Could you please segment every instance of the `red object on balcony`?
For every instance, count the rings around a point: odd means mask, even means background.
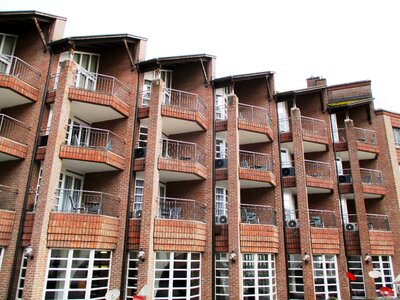
[[[355,275],[351,274],[353,273],[347,272],[346,273],[347,278],[351,281],[356,281],[356,279]]]
[[[384,296],[394,296],[394,292],[391,288],[385,287],[383,287],[379,289],[381,295]]]
[[[134,300],[145,300],[145,297],[141,296],[135,296],[134,294],[133,299]]]

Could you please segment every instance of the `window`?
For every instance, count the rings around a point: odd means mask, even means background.
[[[97,73],[99,65],[100,55],[91,53],[87,53],[75,51],[73,57],[73,61],[77,63],[81,67],[77,76],[76,81],[76,86],[80,88],[91,90],[96,90],[96,83],[98,75]]]
[[[226,100],[227,89],[225,88],[218,88],[220,89],[216,89],[215,100],[215,116],[216,120],[226,120],[227,118],[227,98]]]
[[[348,264],[348,268],[349,272],[356,276],[356,280],[351,282],[351,287],[353,299],[365,299],[366,297],[365,290],[364,279],[361,256],[348,256],[347,262]]]
[[[215,200],[216,204],[215,209],[216,209],[215,213],[216,219],[216,223],[225,223],[227,222],[228,210],[228,191],[226,188],[216,187],[215,192]]]
[[[275,262],[275,258],[274,254],[243,254],[243,300],[258,299],[276,299],[276,281]]]
[[[66,174],[61,173],[59,179],[58,190],[56,198],[56,202],[55,211],[72,212],[79,212],[79,208],[81,207],[82,193],[83,181],[84,177],[73,173],[66,172]]]
[[[215,300],[229,300],[229,254],[227,253],[216,253],[215,256]]]
[[[139,131],[139,140],[138,147],[141,148],[146,148],[147,144],[148,132],[148,128],[144,126],[140,126]]]
[[[339,283],[337,275],[337,270],[336,255],[314,255],[313,258],[314,287],[315,287],[316,300],[324,300],[330,297],[339,297]]]
[[[227,142],[224,141],[226,140],[220,139],[216,139],[216,159],[220,159],[227,158],[228,149],[227,148]]]
[[[137,291],[137,286],[138,266],[138,260],[137,256],[138,252],[136,251],[130,251],[128,255],[127,279],[126,286],[126,299],[132,299],[133,295],[136,295]]]
[[[288,275],[290,299],[304,299],[304,283],[303,279],[302,260],[302,255],[300,254],[289,254],[288,257]]]
[[[145,78],[144,83],[142,95],[142,106],[149,106],[151,95],[151,89],[152,81]]]
[[[200,300],[200,295],[201,262],[201,253],[185,253],[163,252],[157,252],[155,262],[154,291],[154,299],[172,299],[176,300],[181,299],[187,299]]]
[[[4,250],[5,252],[4,248],[1,248],[0,246],[0,272],[1,270],[2,262],[4,254]]]
[[[375,270],[380,272],[384,275],[382,277],[375,279],[375,287],[378,294],[381,287],[388,287],[392,289],[393,289],[393,276],[392,261],[390,256],[372,256],[373,269],[375,272]]]
[[[43,173],[43,161],[41,161],[40,164],[38,176],[36,190],[34,202],[33,207],[34,212],[37,204],[37,203],[39,195],[41,182],[42,177]]]
[[[288,109],[287,102],[279,102],[277,105],[278,112],[279,128],[280,132],[290,132],[290,126]]]
[[[81,147],[87,147],[89,146],[89,142],[91,131],[90,125],[89,124],[75,118],[73,118],[68,120],[68,124],[66,134],[66,144],[69,145]],[[97,139],[99,138],[98,136]]]
[[[395,145],[398,147],[400,147],[400,128],[393,128],[394,138]]]
[[[24,283],[26,274],[27,262],[27,258],[23,255],[21,263],[18,285],[17,290],[16,299],[22,299],[23,293]],[[22,253],[24,253],[25,249],[23,249]]]
[[[136,179],[135,184],[134,202],[133,213],[133,217],[140,218],[142,214],[142,204],[144,185],[144,181],[140,179]]]
[[[11,57],[14,53],[17,37],[17,36],[5,34],[0,33],[0,73],[3,73],[8,74],[10,71],[11,67],[12,57]]]
[[[111,264],[111,251],[67,249],[51,249],[50,251],[46,281],[45,294],[45,299],[103,299],[108,290]]]

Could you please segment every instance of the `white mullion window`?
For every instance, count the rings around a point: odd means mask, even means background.
[[[142,95],[142,106],[149,106],[151,97],[151,92],[152,80],[146,79],[145,77],[144,82],[144,83]]]
[[[215,300],[229,300],[229,254],[227,253],[216,253],[215,256]]]
[[[315,290],[316,300],[324,300],[330,297],[335,297],[340,299],[339,283],[338,279],[337,264],[335,255],[313,255],[313,262],[314,284]]]
[[[136,179],[135,183],[135,187],[133,209],[133,217],[140,218],[142,214],[142,205],[144,186],[144,180],[138,179]]]
[[[86,71],[81,70],[78,74],[76,81],[77,87],[92,90],[96,90],[96,85],[99,65],[100,55],[98,54],[83,52],[79,51],[75,51],[73,57],[74,62],[75,62]]]
[[[22,299],[23,293],[24,284],[25,280],[27,265],[27,258],[23,255],[21,263],[17,290],[16,297],[17,300]],[[26,249],[23,249],[23,254],[25,250]]]
[[[250,253],[246,254],[243,254],[243,300],[258,299],[266,299],[267,297],[270,299],[276,299],[276,281],[275,258],[275,254],[263,254]]]
[[[302,266],[302,255],[300,254],[288,254],[288,275],[290,299],[304,299],[304,282]]]
[[[4,254],[5,249],[1,247],[0,248],[0,272],[1,270],[2,262]]]
[[[141,125],[140,124],[139,133],[139,139],[138,148],[145,148],[147,147],[148,131],[148,127]]]
[[[391,256],[372,256],[373,270],[381,272],[383,276],[375,279],[375,284],[376,292],[379,293],[379,289],[382,287],[388,287],[394,290],[396,296],[396,292],[393,286],[393,274],[392,261]]]
[[[396,147],[400,147],[400,128],[393,127],[394,139],[395,145]]]
[[[131,299],[137,292],[137,288],[138,268],[138,261],[139,261],[137,257],[138,253],[138,251],[130,251],[128,255],[127,279],[126,284],[126,300]]]
[[[43,174],[43,161],[41,161],[40,164],[38,176],[36,190],[34,202],[33,211],[35,211],[39,195],[40,189],[41,181]]]
[[[227,148],[228,146],[226,141],[222,139],[218,139],[217,137],[216,142],[216,147],[215,151],[216,159],[222,159],[227,158],[228,148]]]
[[[199,300],[200,298],[201,260],[201,253],[158,252],[156,251],[154,284],[154,299],[172,299],[176,300],[181,299],[190,300],[188,299]]]
[[[0,73],[2,73],[9,74],[11,67],[12,57],[14,53],[17,39],[17,36],[8,34],[0,33]]]
[[[218,88],[217,90],[216,88],[215,101],[215,119],[218,120],[226,120],[227,118],[227,102],[226,95],[227,93],[226,88]]]
[[[353,299],[365,299],[366,297],[364,279],[363,269],[362,264],[362,260],[361,256],[348,256],[347,260],[348,268],[349,272],[353,274],[356,278],[356,280],[355,281],[351,281],[351,290]]]
[[[228,214],[228,190],[225,188],[220,187],[216,187],[215,192],[215,213],[216,223],[226,223]]]

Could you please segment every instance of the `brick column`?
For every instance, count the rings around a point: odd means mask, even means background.
[[[152,83],[150,104],[149,111],[149,118],[148,137],[146,151],[144,178],[144,186],[142,208],[143,213],[141,220],[140,247],[146,253],[146,258],[144,262],[139,262],[138,279],[138,292],[144,285],[148,284],[148,289],[152,294],[153,288],[154,264],[153,233],[154,235],[154,221],[158,208],[156,200],[159,195],[159,179],[158,160],[161,148],[160,144],[162,132],[161,106],[163,97],[164,83],[162,80],[154,80]],[[146,299],[152,299],[154,295],[148,295]]]
[[[357,142],[355,134],[353,121],[349,119],[345,119],[345,133],[348,146],[349,160],[353,185],[357,218],[357,220],[359,231],[361,255],[363,265],[364,277],[367,298],[376,298],[375,285],[375,281],[367,274],[373,270],[372,263],[366,264],[364,260],[366,253],[371,254],[371,248],[369,238],[368,222],[367,222],[365,202],[363,194],[363,189],[359,161],[357,153]]]
[[[60,146],[65,142],[66,128],[70,111],[70,102],[68,98],[69,87],[73,84],[75,76],[75,64],[69,61],[64,61],[61,66],[53,110],[53,115],[49,137],[47,146],[45,159],[43,162],[43,176],[41,182],[41,187],[35,214],[31,244],[34,256],[33,260],[28,261],[26,276],[23,294],[24,299],[43,299],[44,282],[46,274],[48,257],[47,238],[47,232],[50,213],[53,209],[55,204],[55,194],[58,187],[59,175],[61,171],[62,161],[59,157]]]
[[[300,234],[300,241],[301,253],[302,257],[306,253],[311,256],[308,263],[303,262],[302,265],[303,269],[304,287],[304,295],[305,299],[315,299],[314,280],[312,262],[312,252],[310,231],[308,199],[306,181],[303,140],[302,136],[301,115],[300,111],[297,107],[291,108],[291,115],[294,156],[295,171],[296,177],[297,201],[300,226],[299,230]]]
[[[240,191],[239,168],[239,142],[238,119],[238,99],[236,95],[228,95],[228,102],[227,138],[228,142],[228,191],[229,195],[228,202],[228,249],[229,253],[233,250],[237,254],[237,259],[235,263],[229,262],[229,283],[230,299],[242,299],[242,259],[240,249]]]

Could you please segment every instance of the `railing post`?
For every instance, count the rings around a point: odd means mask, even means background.
[[[1,115],[0,118],[0,135],[3,128],[4,116],[4,115]]]

